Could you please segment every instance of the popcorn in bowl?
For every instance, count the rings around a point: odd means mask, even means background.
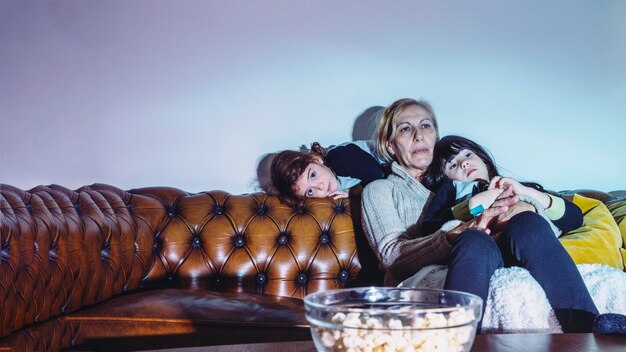
[[[305,296],[305,309],[307,319],[311,325],[312,336],[318,351],[469,351],[475,337],[476,327],[482,313],[482,300],[477,296],[456,291],[401,288],[370,287],[366,288],[340,289],[315,293]]]

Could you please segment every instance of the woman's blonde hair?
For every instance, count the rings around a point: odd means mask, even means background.
[[[385,109],[380,116],[376,132],[376,147],[379,154],[387,161],[393,161],[394,159],[387,149],[386,145],[392,138],[395,134],[396,130],[395,121],[396,117],[404,111],[408,106],[419,106],[428,112],[432,120],[437,136],[437,141],[439,138],[439,133],[437,120],[432,106],[426,100],[418,100],[410,98],[403,98],[394,102]]]

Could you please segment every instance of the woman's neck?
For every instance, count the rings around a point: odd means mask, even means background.
[[[424,175],[424,170],[414,169],[409,171],[414,177],[416,180],[421,181],[422,176]]]
[[[422,182],[421,181],[421,179],[424,174],[424,170],[422,170],[414,168],[409,168],[405,166],[402,165],[396,161],[393,163],[395,163],[404,170],[409,175],[410,175],[418,181]]]

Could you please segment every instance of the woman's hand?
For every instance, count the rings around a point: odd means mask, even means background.
[[[509,220],[514,216],[520,213],[527,211],[536,212],[536,210],[534,206],[528,203],[522,201],[516,203],[508,208],[505,212],[499,215],[491,224],[491,230],[495,233],[504,231]]]
[[[528,211],[537,212],[534,206],[528,203],[519,201],[518,196],[519,194],[515,193],[516,185],[530,189],[530,187],[523,186],[516,181],[509,178],[504,178],[497,176],[498,180],[492,178],[492,184],[497,184],[497,181],[502,181],[498,186],[503,186],[504,189],[499,198],[494,203],[494,204],[505,201],[504,196],[515,200],[514,204],[504,203],[502,204],[509,204],[508,209],[503,213],[497,216],[497,217],[491,224],[491,230],[494,235],[493,237],[497,240],[500,234],[504,231],[509,220],[514,216],[522,212]],[[538,191],[536,192],[544,194]]]
[[[488,234],[492,234],[489,228],[490,224],[494,221],[501,215],[506,213],[509,209],[512,206],[518,202],[518,198],[512,195],[512,189],[508,189],[502,191],[498,197],[489,208],[484,210],[478,217],[466,222],[447,232],[446,236],[449,243],[454,243],[454,240],[464,231],[470,229],[474,229],[482,231]]]
[[[494,189],[501,189],[503,190],[507,188],[512,188],[515,195],[520,195],[525,194],[525,188],[528,188],[512,178],[499,176],[496,176],[492,178],[488,187],[489,190]]]
[[[495,176],[490,182],[487,190],[496,189],[505,189],[509,188],[513,189],[513,194],[518,195],[522,195],[534,198],[545,208],[549,207],[551,203],[550,197],[544,192],[538,190],[532,187],[528,187],[513,179],[508,177]]]

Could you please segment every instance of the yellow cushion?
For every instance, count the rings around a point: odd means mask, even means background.
[[[616,221],[619,227],[621,233],[623,244],[621,250],[624,266],[626,266],[626,199],[622,199],[624,200],[615,201],[608,204],[607,207],[612,214]]]
[[[623,242],[619,227],[608,208],[600,201],[595,199],[582,196],[578,194],[574,194],[572,202],[582,209],[583,217],[583,226],[567,233],[560,237],[559,239],[576,264],[591,263],[605,264],[623,270],[624,264],[620,250],[622,247]]]

